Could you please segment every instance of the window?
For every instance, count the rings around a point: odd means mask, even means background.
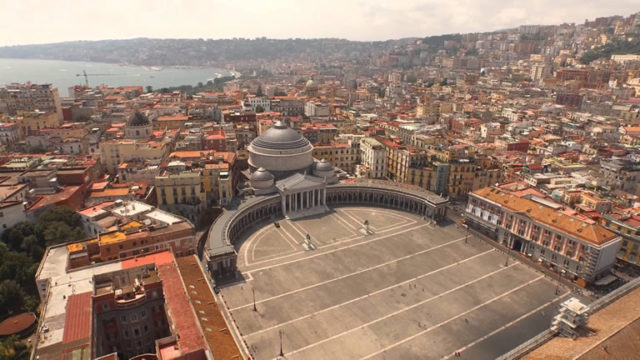
[[[126,315],[122,315],[121,318],[121,322],[125,323],[127,320],[127,319]]]

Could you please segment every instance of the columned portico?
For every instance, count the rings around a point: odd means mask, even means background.
[[[281,195],[281,199],[283,212],[286,217],[291,219],[314,215],[328,211],[326,204],[326,184],[323,179],[314,176],[297,174],[286,179],[279,181],[276,186]]]

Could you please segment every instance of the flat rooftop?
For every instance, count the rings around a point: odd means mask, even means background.
[[[554,338],[523,358],[529,360],[579,359],[583,360],[600,359],[636,359],[640,350],[640,343],[637,338],[640,333],[640,287],[631,292],[595,313],[589,319],[587,326],[594,331],[593,335],[586,337],[580,337],[574,340],[569,338],[559,337]]]
[[[47,301],[42,318],[42,326],[49,330],[38,329],[37,343],[40,360],[60,359],[62,354],[83,345],[83,350],[90,341],[91,313],[91,297],[94,292],[94,276],[129,269],[148,264],[155,264],[160,278],[163,282],[163,287],[176,333],[180,335],[179,343],[182,351],[186,352],[208,348],[200,331],[186,293],[182,278],[172,253],[168,251],[159,252],[135,258],[101,264],[66,272],[67,246],[51,247],[45,255],[42,266],[37,276],[37,280],[49,279],[50,283]]]
[[[416,215],[388,209],[350,206],[336,208],[329,214],[297,220],[281,220],[279,229],[271,223],[254,226],[237,246],[240,281],[221,286],[221,294],[236,326],[254,358],[269,359],[276,357],[279,351],[279,332],[283,331],[283,346],[286,359],[401,359],[450,358],[459,350],[467,359],[488,359],[500,356],[547,328],[558,305],[569,293],[564,290],[557,296],[555,282],[513,259],[505,266],[506,255],[495,250],[483,240],[471,236],[465,241],[467,233],[454,225],[436,226]],[[369,220],[372,234],[366,234],[362,228],[364,220]],[[310,234],[313,250],[306,250],[306,234]],[[252,310],[254,290],[257,311]]]

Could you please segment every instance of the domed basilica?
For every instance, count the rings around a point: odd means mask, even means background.
[[[333,165],[323,159],[319,161],[314,160],[312,153],[313,147],[311,143],[299,133],[279,120],[275,125],[253,140],[248,147],[250,175],[250,185],[256,195],[266,195],[278,192],[282,195],[284,212],[289,217],[307,216],[312,213],[323,212],[327,210],[325,202],[327,184],[333,184],[338,182]]]

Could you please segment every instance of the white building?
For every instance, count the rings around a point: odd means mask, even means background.
[[[361,164],[367,168],[367,177],[372,178],[384,178],[387,170],[387,158],[384,146],[374,138],[364,138],[360,140]]]
[[[255,112],[259,105],[263,110],[265,112],[270,112],[271,110],[271,101],[269,98],[263,97],[252,96],[247,99],[250,106],[250,110],[254,112]]]
[[[325,116],[329,116],[330,114],[330,110],[329,105],[322,104],[318,102],[309,101],[305,103],[304,115],[311,117],[314,116],[320,117]]]
[[[12,227],[18,223],[27,220],[25,215],[24,206],[22,201],[7,201],[0,203],[0,235],[7,229]]]

